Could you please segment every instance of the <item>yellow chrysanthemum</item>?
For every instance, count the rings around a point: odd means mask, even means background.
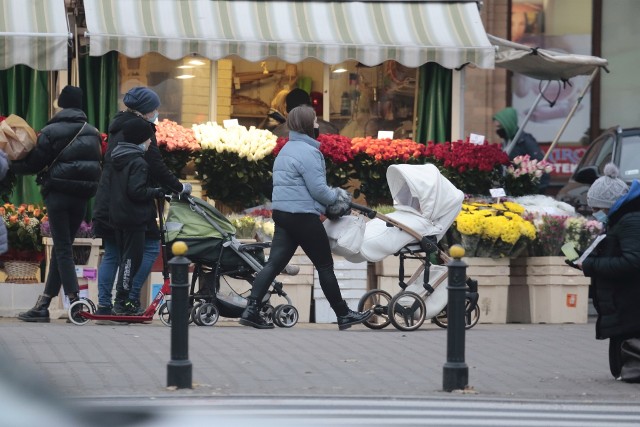
[[[517,214],[521,214],[524,213],[525,209],[523,206],[517,203],[513,202],[503,202],[504,205],[508,210]]]

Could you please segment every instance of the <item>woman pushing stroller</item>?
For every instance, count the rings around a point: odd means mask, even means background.
[[[288,114],[287,123],[290,130],[289,140],[280,152],[274,162],[273,173],[272,217],[275,223],[275,230],[268,262],[255,278],[246,308],[242,314],[240,324],[261,329],[270,329],[275,326],[260,314],[261,304],[270,284],[285,268],[299,245],[309,258],[318,272],[321,288],[336,315],[339,329],[344,330],[355,324],[364,322],[373,314],[371,311],[357,312],[350,310],[343,298],[333,268],[333,261],[328,237],[319,216],[327,213],[336,215],[349,211],[351,196],[343,189],[329,187],[326,182],[326,172],[324,158],[319,149],[319,142],[314,139],[314,132],[318,125],[315,112],[312,107],[304,105],[295,108]]]

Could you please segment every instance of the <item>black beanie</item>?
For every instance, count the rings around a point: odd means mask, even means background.
[[[82,109],[83,104],[82,101],[83,92],[81,88],[73,86],[68,85],[63,88],[58,98],[58,106],[61,108],[73,108]]]
[[[311,100],[309,94],[304,90],[299,88],[295,88],[288,93],[285,99],[287,113],[289,113],[292,109],[301,105],[311,105]]]
[[[153,131],[152,126],[149,122],[145,120],[140,118],[136,118],[136,119],[125,122],[122,129],[123,137],[124,142],[126,142],[138,145],[144,142],[152,137],[154,132]]]
[[[157,109],[160,104],[160,98],[154,91],[145,87],[134,87],[125,94],[123,101],[127,107],[143,114],[147,114]]]

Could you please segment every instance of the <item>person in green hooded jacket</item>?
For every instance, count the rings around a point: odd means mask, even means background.
[[[503,147],[506,147],[515,136],[519,129],[518,122],[517,111],[511,107],[507,107],[493,115],[493,120],[496,127],[496,133],[503,141]],[[529,133],[522,131],[516,143],[509,154],[510,161],[519,156],[529,155],[530,159],[534,159],[539,161],[544,158],[544,153],[538,144],[536,139]],[[549,184],[550,178],[549,174],[544,174],[542,177],[538,187],[539,192],[542,194]]]

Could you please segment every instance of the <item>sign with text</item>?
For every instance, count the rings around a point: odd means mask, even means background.
[[[393,139],[394,136],[394,132],[392,131],[379,131],[378,134],[377,138],[380,139]]]
[[[225,120],[223,121],[223,125],[225,129],[231,128],[239,125],[238,119],[228,119],[230,120]]]
[[[580,145],[556,145],[556,146],[546,160],[551,163],[553,169],[551,173],[552,177],[568,178],[572,175],[581,159],[588,148]],[[549,143],[540,143],[539,145],[546,154],[550,145]]]

